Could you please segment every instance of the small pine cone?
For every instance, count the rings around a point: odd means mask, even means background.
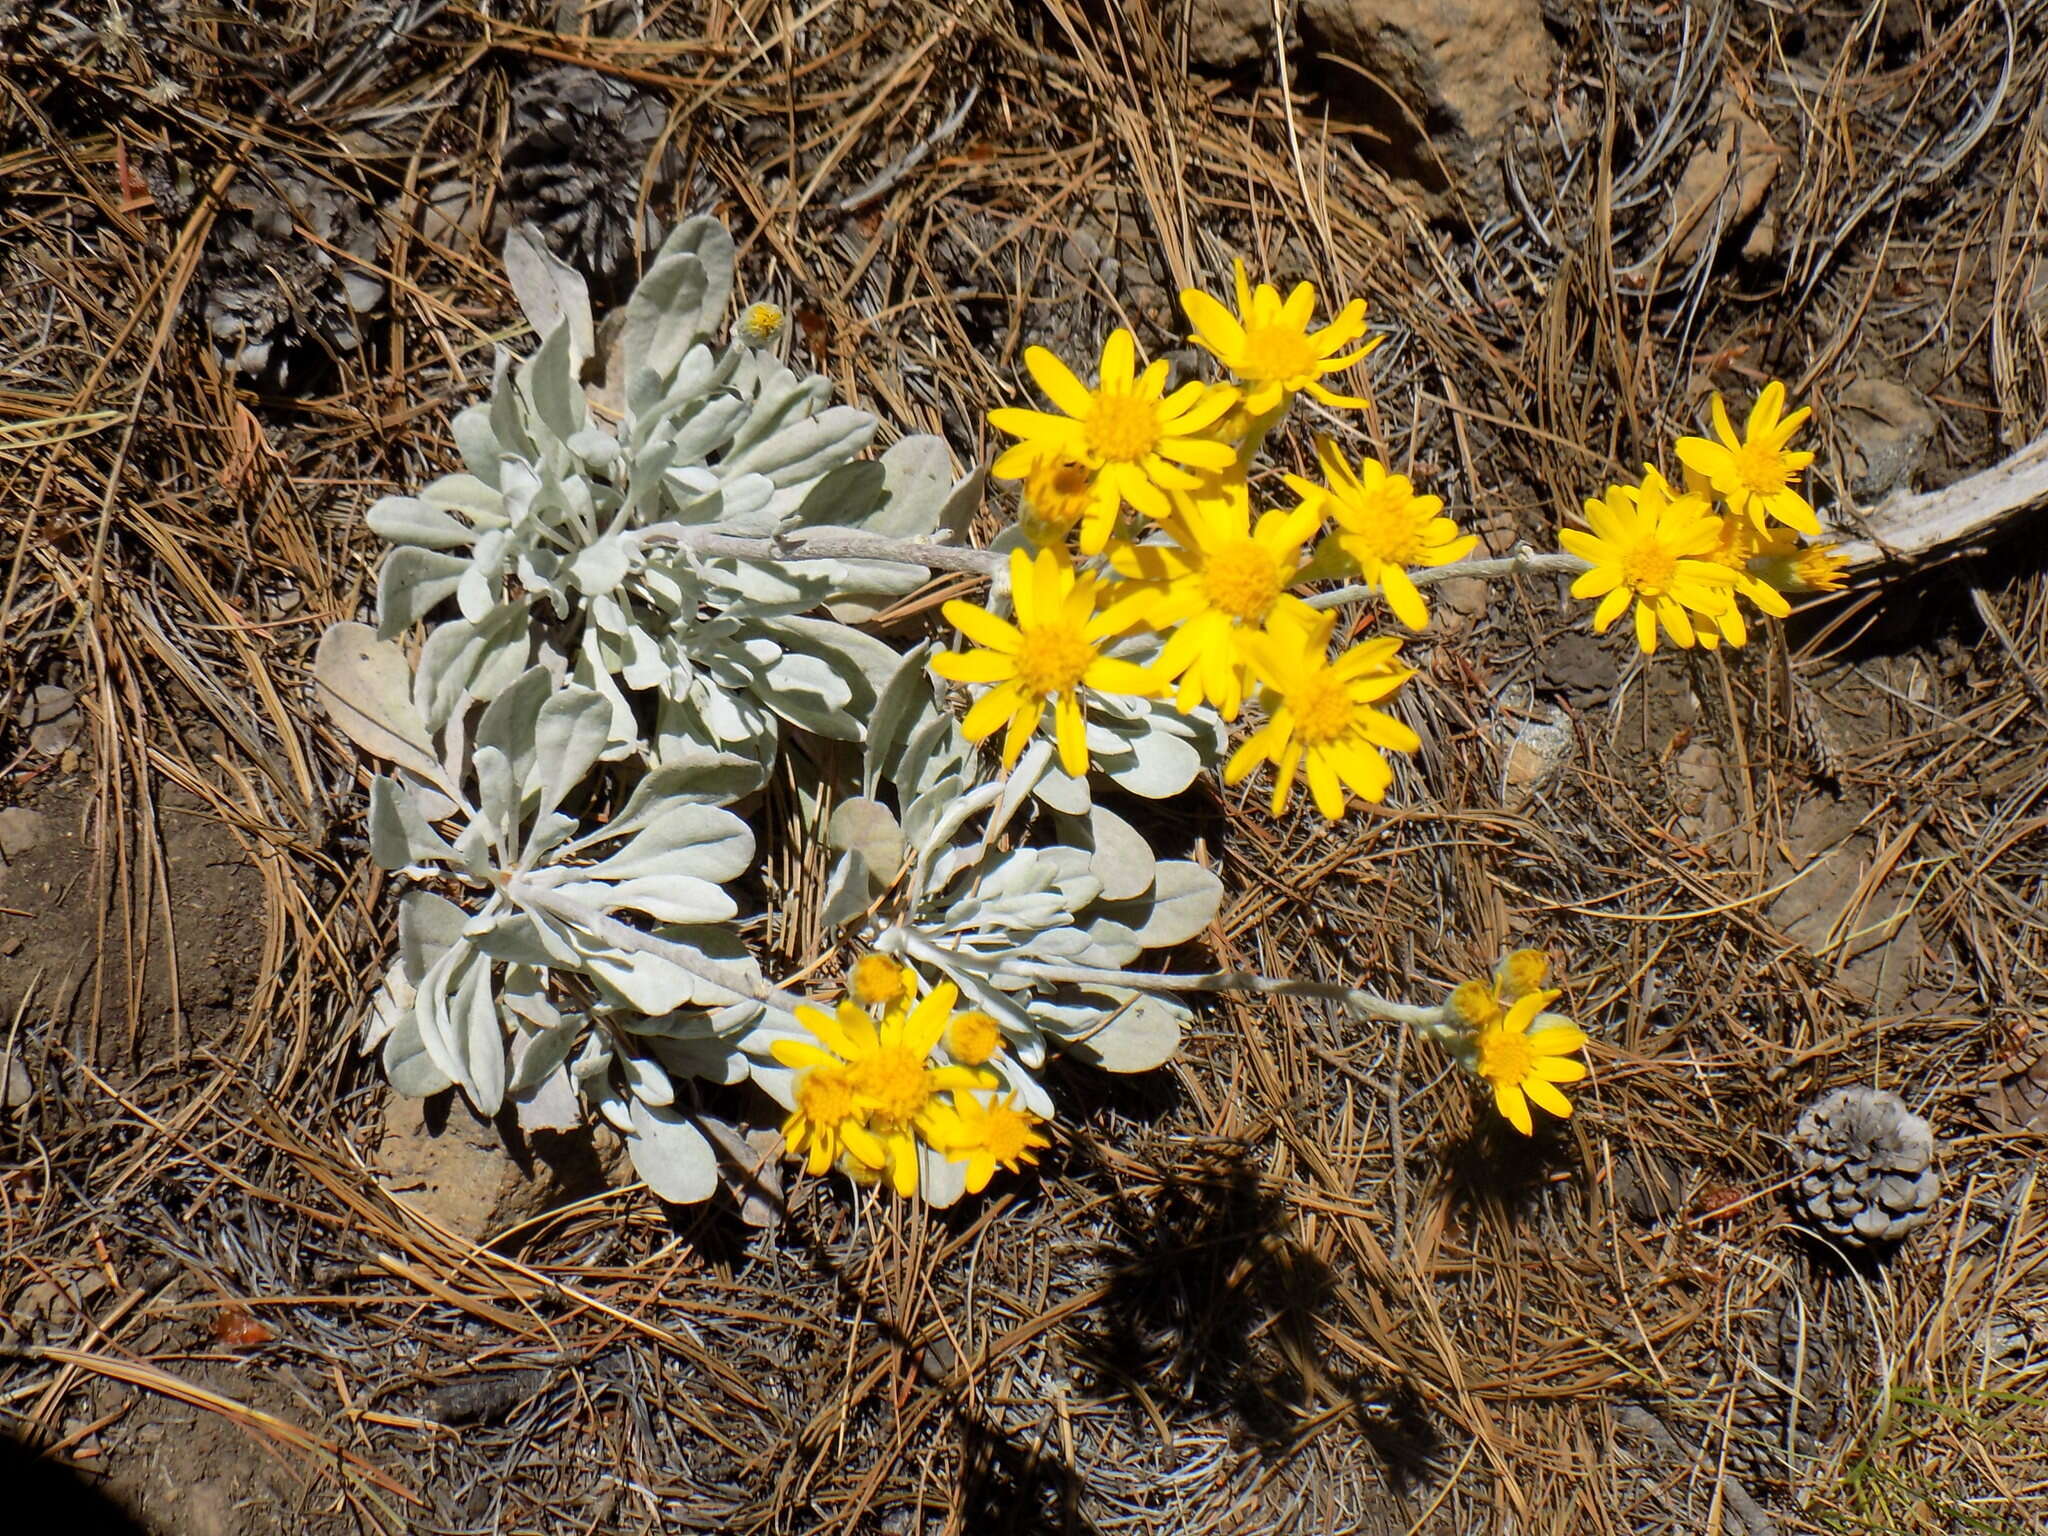
[[[653,209],[674,184],[675,155],[664,151],[647,184],[645,222],[636,229],[648,159],[667,122],[661,102],[614,78],[578,66],[563,66],[534,75],[515,88],[511,104],[511,123],[501,168],[507,226],[530,222],[539,229],[551,250],[602,291],[630,276],[637,244],[653,245],[660,231]]]
[[[261,159],[234,179],[211,231],[195,288],[204,326],[226,364],[264,388],[286,391],[317,375],[325,362],[356,350],[361,342],[361,319],[383,303],[386,285],[347,255],[372,262],[377,252],[377,228],[348,193],[276,161]]]
[[[1805,1108],[1792,1135],[1792,1148],[1799,1177],[1794,1196],[1803,1216],[1846,1247],[1864,1248],[1898,1241],[1926,1220],[1939,1189],[1931,1127],[1894,1094],[1859,1086],[1834,1090]]]

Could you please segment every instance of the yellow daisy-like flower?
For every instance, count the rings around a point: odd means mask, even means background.
[[[1024,476],[1022,490],[1024,513],[1020,522],[1028,537],[1039,547],[1056,548],[1063,546],[1068,535],[1078,526],[1080,553],[1086,557],[1100,553],[1110,540],[1122,505],[1118,492],[1083,461],[1056,452],[1039,457]]]
[[[1015,1095],[986,1102],[974,1094],[953,1094],[953,1114],[938,1126],[936,1143],[952,1161],[968,1163],[965,1186],[968,1193],[982,1193],[999,1166],[1013,1173],[1020,1172],[1024,1164],[1037,1162],[1037,1152],[1051,1145],[1038,1129],[1043,1123],[1038,1116],[1019,1106]]]
[[[1141,666],[1102,655],[1102,643],[1133,627],[1139,616],[1137,595],[1114,600],[1098,611],[1103,595],[1095,574],[1081,575],[1052,551],[1041,550],[1034,559],[1015,549],[1008,560],[1015,624],[961,599],[945,603],[944,616],[980,649],[937,654],[930,664],[936,675],[954,682],[995,684],[971,706],[961,727],[970,741],[981,742],[1008,724],[1002,755],[1006,769],[1014,764],[1051,704],[1062,769],[1073,777],[1084,776],[1088,768],[1083,691],[1150,697],[1165,692],[1166,683]]]
[[[968,1010],[955,1015],[948,1027],[946,1041],[949,1052],[957,1062],[970,1066],[981,1066],[990,1061],[1002,1047],[1004,1040],[999,1024],[990,1014],[979,1010]]]
[[[1103,485],[1146,515],[1163,518],[1171,511],[1167,490],[1194,490],[1200,484],[1194,470],[1226,471],[1236,460],[1233,448],[1205,434],[1239,398],[1235,388],[1191,382],[1167,395],[1168,363],[1159,360],[1137,373],[1135,340],[1129,330],[1118,328],[1104,344],[1096,388],[1085,387],[1066,364],[1042,347],[1027,348],[1024,360],[1035,381],[1061,415],[1021,408],[1003,408],[990,412],[990,425],[1021,440],[998,456],[991,471],[997,478],[1018,479],[1048,453],[1078,459],[1092,468]]]
[[[1211,702],[1226,721],[1235,719],[1242,705],[1248,667],[1241,641],[1263,629],[1278,606],[1295,601],[1286,595],[1303,565],[1302,548],[1320,524],[1317,514],[1307,506],[1265,513],[1252,525],[1248,487],[1240,480],[1224,481],[1213,494],[1183,499],[1180,511],[1163,524],[1171,542],[1119,547],[1111,555],[1112,568],[1127,579],[1148,584],[1155,595],[1145,611],[1145,621],[1158,631],[1171,631],[1153,671],[1162,677],[1179,679],[1175,705],[1183,714]]]
[[[1267,631],[1239,642],[1262,686],[1268,720],[1231,755],[1223,774],[1225,785],[1236,785],[1267,760],[1277,767],[1269,808],[1275,816],[1285,813],[1297,775],[1305,765],[1310,791],[1319,810],[1333,822],[1344,813],[1347,786],[1369,800],[1382,801],[1393,775],[1381,748],[1410,753],[1421,746],[1416,733],[1405,724],[1373,707],[1396,692],[1414,672],[1398,663],[1399,638],[1366,640],[1332,661],[1326,654],[1335,616],[1305,608],[1279,610]]]
[[[1716,543],[1700,557],[1734,573],[1734,590],[1767,616],[1784,619],[1791,609],[1781,594],[1751,572],[1747,564],[1757,548],[1761,537],[1747,517],[1733,516],[1719,519],[1720,529]],[[1733,648],[1746,644],[1748,629],[1739,605],[1731,600],[1726,609],[1710,622],[1695,624],[1696,639],[1702,648],[1713,650],[1724,640]],[[1645,486],[1655,485],[1669,499],[1676,495],[1653,466],[1645,466]],[[1688,468],[1686,477],[1691,494],[1702,495],[1705,482]]]
[[[1377,460],[1366,456],[1354,473],[1340,448],[1329,438],[1318,438],[1316,448],[1325,486],[1289,474],[1285,480],[1317,518],[1327,515],[1338,525],[1337,545],[1358,568],[1363,580],[1382,589],[1396,618],[1411,630],[1421,630],[1428,622],[1428,608],[1408,573],[1411,568],[1444,566],[1466,557],[1479,543],[1476,535],[1460,535],[1454,520],[1441,516],[1444,504],[1440,497],[1418,495],[1408,477],[1389,473]]]
[[[1691,495],[1672,497],[1660,475],[1637,487],[1611,486],[1604,501],[1588,499],[1585,513],[1591,532],[1564,528],[1558,535],[1563,548],[1592,566],[1571,585],[1573,597],[1601,599],[1592,620],[1595,633],[1604,633],[1634,602],[1636,639],[1644,654],[1655,652],[1660,624],[1679,647],[1691,647],[1697,641],[1692,612],[1717,621],[1730,607],[1737,573],[1709,558],[1722,537],[1721,519],[1712,516],[1704,499]]]
[[[1545,987],[1550,977],[1551,963],[1545,950],[1523,949],[1511,952],[1496,965],[1491,982],[1471,979],[1454,988],[1445,1005],[1468,1029],[1474,1032],[1499,1025],[1514,1002]]]
[[[938,1094],[994,1086],[994,1074],[967,1066],[933,1066],[929,1056],[950,1022],[958,987],[947,981],[933,988],[914,1008],[893,1010],[878,1021],[853,1001],[842,1002],[833,1014],[805,1004],[795,1014],[814,1039],[779,1039],[770,1047],[777,1062],[800,1071],[795,1088],[796,1108],[783,1124],[790,1150],[806,1156],[809,1171],[820,1174],[841,1154],[870,1171],[886,1173],[894,1190],[906,1196],[916,1193],[918,1143],[930,1145],[943,1117]]]
[[[1750,573],[1779,593],[1833,592],[1845,585],[1847,562],[1831,553],[1838,546],[1833,542],[1802,544],[1796,537],[1774,530],[1756,540],[1746,567]]]
[[[1763,532],[1771,519],[1814,537],[1821,532],[1814,508],[1794,486],[1795,479],[1816,457],[1812,452],[1788,451],[1787,444],[1813,412],[1806,406],[1780,418],[1787,395],[1783,384],[1774,380],[1765,387],[1750,410],[1742,436],[1735,432],[1724,401],[1717,392],[1710,405],[1716,439],[1689,435],[1676,440],[1675,451],[1681,461],[1704,477],[1737,516],[1746,516]]]
[[[1379,337],[1346,354],[1345,349],[1365,334],[1366,302],[1354,298],[1322,330],[1310,330],[1317,297],[1312,285],[1303,281],[1284,299],[1271,284],[1250,285],[1242,259],[1233,261],[1238,312],[1234,314],[1221,302],[1199,289],[1182,290],[1181,304],[1195,330],[1190,340],[1210,352],[1233,374],[1243,391],[1243,411],[1256,420],[1284,406],[1294,393],[1305,391],[1326,404],[1337,407],[1367,407],[1368,399],[1334,393],[1320,380],[1355,365],[1379,345]]]
[[[865,1008],[893,1009],[907,1005],[914,996],[918,978],[911,967],[890,956],[878,953],[867,953],[855,961],[847,988],[854,1002]]]
[[[1572,1105],[1556,1085],[1581,1080],[1588,1074],[1584,1063],[1570,1057],[1587,1042],[1583,1031],[1565,1019],[1531,1031],[1530,1027],[1561,992],[1540,990],[1527,993],[1515,1001],[1498,1023],[1479,1030],[1474,1041],[1476,1073],[1491,1086],[1499,1113],[1524,1135],[1534,1134],[1530,1102],[1560,1118],[1570,1117]]]

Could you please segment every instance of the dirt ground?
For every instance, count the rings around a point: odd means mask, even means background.
[[[1772,376],[1817,408],[1815,498],[1843,515],[1986,468],[2048,429],[2048,17],[2042,0],[1404,6],[1167,4],[659,1],[612,38],[621,7],[315,0],[0,2],[0,528],[0,1430],[20,1479],[74,1504],[81,1529],[220,1536],[277,1532],[1196,1533],[2023,1533],[2048,1528],[2048,1222],[2035,1174],[2048,1139],[2048,593],[2039,520],[1935,561],[1876,568],[1738,650],[1640,658],[1547,580],[1447,587],[1403,705],[1425,743],[1386,805],[1333,826],[1206,786],[1158,813],[1228,884],[1224,915],[1184,961],[1351,981],[1426,1001],[1519,943],[1556,955],[1594,1067],[1572,1120],[1514,1136],[1429,1046],[1290,999],[1218,1002],[1172,1066],[1136,1080],[1056,1068],[1063,1129],[1039,1171],[946,1214],[790,1174],[787,1218],[757,1230],[730,1205],[663,1209],[601,1138],[519,1141],[454,1104],[395,1102],[354,1041],[391,946],[392,895],[365,852],[361,760],[311,704],[306,667],[323,626],[362,613],[378,551],[363,508],[452,464],[447,419],[479,392],[518,315],[493,253],[525,84],[572,65],[615,85],[631,165],[602,133],[553,150],[579,211],[628,186],[622,217],[716,211],[742,241],[742,292],[792,311],[791,354],[902,431],[940,432],[965,467],[991,457],[986,410],[1026,399],[1025,345],[1085,358],[1112,324],[1187,364],[1176,289],[1226,284],[1230,258],[1372,304],[1374,407],[1348,442],[1409,472],[1500,552],[1531,541],[1700,421],[1711,390],[1746,398]],[[1944,1190],[1932,1221],[1886,1258],[1846,1262],[1793,1220],[1785,1139],[1803,1104],[1846,1083],[1893,1089],[1936,1128]],[[1540,77],[1501,107],[1497,59],[1387,76],[1328,16],[1469,12],[1440,51],[1520,25]],[[308,298],[261,366],[235,373],[205,329],[286,258]],[[282,253],[231,253],[238,185],[317,181]],[[771,967],[833,966],[796,923],[771,933]],[[821,849],[781,849],[788,879],[823,879]],[[379,294],[340,280],[359,241]],[[1311,463],[1305,428],[1274,456]]]

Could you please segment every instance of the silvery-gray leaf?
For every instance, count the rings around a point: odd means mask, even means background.
[[[473,527],[450,514],[417,498],[402,496],[387,496],[374,503],[365,516],[371,529],[392,544],[413,545],[436,550],[466,548],[474,544],[477,534]]]
[[[1064,815],[1075,817],[1087,816],[1092,808],[1092,799],[1086,778],[1071,777],[1055,765],[1046,772],[1037,785],[1034,792],[1038,798],[1050,808]]]
[[[586,972],[617,1002],[650,1014],[667,1013],[687,1006],[716,1007],[747,1000],[746,995],[711,978],[711,974],[739,974],[758,987],[758,969],[744,947],[727,928],[660,926],[653,934],[686,955],[710,963],[702,969],[680,965],[668,958],[637,951],[623,954],[593,939],[584,947]]]
[[[471,919],[464,931],[464,940],[496,962],[516,966],[574,968],[579,964],[578,954],[545,918],[526,910],[495,906]]]
[[[848,709],[854,697],[851,687],[826,659],[788,650],[760,676],[752,691],[780,717],[814,734],[837,740],[857,740],[860,732],[858,722]]]
[[[656,268],[675,257],[692,256],[702,267],[706,286],[691,309],[671,300],[673,318],[692,346],[712,336],[722,318],[732,290],[735,266],[735,246],[729,231],[716,218],[700,214],[684,221],[663,241],[652,264]]]
[[[882,507],[887,492],[884,462],[858,461],[838,465],[825,473],[806,489],[803,499],[784,514],[778,526],[779,531],[836,526],[861,526]]]
[[[894,769],[913,726],[925,716],[938,713],[933,682],[927,669],[933,647],[930,641],[922,641],[898,659],[894,670],[881,686],[874,709],[868,720],[862,783],[862,795],[871,799],[885,776],[894,782]]]
[[[709,1198],[717,1188],[716,1158],[706,1138],[675,1108],[657,1108],[635,1098],[628,1107],[631,1131],[626,1141],[636,1173],[659,1198],[674,1204],[694,1204]]]
[[[1088,943],[1077,952],[1073,963],[1097,969],[1121,970],[1136,961],[1145,948],[1130,928],[1107,917],[1094,917],[1077,931],[1084,934]]]
[[[942,1152],[920,1143],[918,1147],[918,1192],[924,1203],[934,1209],[946,1209],[956,1204],[965,1194],[968,1165],[965,1159],[953,1160]]]
[[[521,787],[513,765],[498,747],[481,747],[472,752],[472,763],[478,787],[477,815],[472,819],[472,827],[482,829],[486,841],[502,862],[509,862],[516,832],[524,819]]]
[[[395,1026],[383,1042],[381,1060],[387,1078],[394,1090],[409,1097],[426,1097],[453,1087],[453,1080],[436,1065],[423,1046],[417,1013],[409,1010],[396,1019]]]
[[[543,815],[556,809],[588,776],[601,757],[609,741],[610,708],[595,691],[569,687],[552,695],[542,704],[534,723],[535,766],[539,776],[540,798],[537,809]]]
[[[624,1086],[638,1100],[651,1106],[664,1107],[674,1102],[674,1088],[665,1069],[651,1058],[625,1052],[618,1057],[617,1063]]]
[[[613,1087],[608,1074],[600,1086],[583,1080],[583,1089],[587,1101],[605,1121],[625,1137],[630,1152],[634,1127],[631,1108],[635,1102],[629,1095]]]
[[[496,481],[488,482],[471,473],[456,473],[440,477],[427,485],[419,494],[418,499],[433,508],[447,512],[460,512],[470,521],[472,541],[478,533],[502,528],[507,524],[506,499]]]
[[[902,865],[905,846],[902,831],[893,813],[882,802],[862,797],[851,797],[835,807],[827,827],[827,843],[835,849],[857,851],[869,867],[885,880],[891,878]]]
[[[413,699],[427,728],[434,732],[444,728],[466,699],[492,700],[527,670],[530,620],[523,604],[509,603],[498,606],[479,625],[457,618],[432,626],[423,645],[413,686]]]
[[[530,781],[534,763],[536,721],[541,709],[553,694],[556,685],[545,669],[539,666],[530,668],[486,707],[477,723],[474,739],[475,748],[493,748],[502,753],[516,783],[522,787]]]
[[[1103,903],[1094,910],[1099,914],[1128,926],[1146,948],[1162,948],[1190,941],[1207,929],[1217,916],[1223,895],[1222,881],[1212,872],[1189,861],[1165,860],[1157,864],[1153,888],[1148,897],[1126,903]]]
[[[746,1064],[731,1041],[715,1037],[678,1038],[660,1037],[650,1041],[648,1048],[673,1077],[691,1077],[726,1085],[744,1080],[749,1073]]]
[[[975,514],[980,510],[984,497],[987,475],[987,466],[980,466],[953,487],[937,515],[934,532],[949,534],[955,544],[964,544]]]
[[[1131,900],[1143,896],[1153,885],[1155,858],[1151,846],[1130,824],[1100,805],[1093,808],[1087,820],[1088,840],[1092,845],[1090,869],[1102,883],[1102,899],[1112,901]],[[1083,839],[1070,837],[1070,844]]]
[[[1037,737],[1028,744],[1019,760],[1002,780],[1002,793],[983,831],[980,842],[983,849],[992,848],[1053,762],[1053,744],[1043,737]]]
[[[737,878],[751,864],[755,843],[748,825],[726,810],[693,802],[671,802],[649,817],[627,842],[603,860],[581,872],[586,878],[613,881],[682,873],[721,883]]]
[[[566,325],[550,333],[524,371],[538,419],[564,445],[586,426],[589,408],[577,377],[581,359],[573,357],[569,331]]]
[[[457,413],[451,424],[451,432],[458,451],[468,471],[488,487],[496,488],[499,484],[499,459],[504,449],[491,425],[490,407],[486,404],[470,406]]]
[[[930,857],[932,852],[949,840],[973,817],[988,809],[1000,799],[1004,787],[998,782],[978,785],[963,793],[957,788],[946,802],[937,808],[929,829],[920,836],[912,828],[912,814],[905,813],[905,836],[910,839],[922,857]],[[915,812],[926,798],[922,796],[912,807]]]
[[[819,921],[822,928],[829,930],[853,922],[861,916],[880,889],[880,883],[874,879],[864,858],[859,852],[848,851],[836,860],[829,874],[820,908]]]
[[[454,903],[435,893],[416,889],[406,891],[400,901],[398,919],[399,961],[406,979],[415,987],[419,986],[430,968],[460,941],[470,915]]]
[[[414,1011],[423,1048],[436,1070],[456,1083],[463,1083],[467,1074],[461,1030],[462,1016],[459,1010],[451,1010],[451,990],[473,980],[477,957],[472,949],[461,945],[452,948],[431,966],[418,985],[418,1005]]]
[[[976,755],[959,730],[959,723],[939,706],[936,699],[928,696],[909,732],[907,741],[892,763],[888,776],[899,787],[899,804],[926,793],[938,783],[963,775]],[[921,839],[910,830],[906,815],[906,832],[914,845]]]
[[[567,579],[588,596],[610,595],[616,592],[625,582],[631,570],[631,561],[624,539],[612,537],[584,547],[569,558],[566,570]]]
[[[1048,1032],[1058,1034],[1066,1051],[1107,1071],[1126,1073],[1149,1071],[1165,1063],[1178,1051],[1184,1022],[1191,1016],[1185,1008],[1156,997],[1120,987],[1102,987],[1099,996],[1083,993],[1081,1006],[1090,1009],[1086,1022],[1075,1021],[1070,1008],[1035,1008]]]
[[[1188,740],[1164,730],[1142,729],[1120,737],[1125,749],[1121,754],[1108,751],[1098,760],[1098,767],[1121,788],[1149,799],[1164,799],[1180,793],[1190,785],[1203,766],[1202,756]]]
[[[405,975],[401,964],[394,962],[386,971],[384,980],[372,998],[365,1016],[359,1047],[366,1052],[377,1048],[392,1032],[401,1016],[412,1011],[416,1003],[416,990]]]
[[[556,888],[564,894],[585,902],[597,910],[609,913],[622,909],[636,911],[658,921],[681,923],[722,922],[736,916],[738,908],[730,896],[718,884],[683,873],[671,873],[615,880],[566,881]],[[592,872],[604,871],[605,866],[599,865]]]
[[[659,379],[667,379],[692,346],[703,340],[708,328],[702,326],[704,303],[711,285],[704,263],[694,252],[678,252],[658,257],[647,270],[625,305],[618,355],[632,368],[649,370]]]
[[[368,827],[372,857],[381,869],[400,870],[419,863],[457,861],[453,848],[429,825],[410,794],[394,780],[378,774],[372,778]]]
[[[758,1054],[751,1054],[745,1057],[750,1078],[767,1096],[786,1111],[794,1109],[796,1071],[780,1065],[765,1055],[765,1045]],[[754,1043],[742,1042],[744,1048],[750,1052],[755,1050]]]
[[[404,767],[430,782],[441,783],[444,775],[425,725],[411,700],[412,670],[402,650],[362,624],[342,623],[328,627],[317,646],[312,672],[316,695],[337,727],[367,754]]]
[[[915,539],[927,537],[936,530],[953,485],[951,453],[944,439],[932,435],[918,434],[904,437],[884,452],[880,462],[885,473],[886,501],[858,524],[871,532],[895,539]]]
[[[542,1130],[566,1132],[576,1130],[585,1123],[582,1101],[574,1082],[565,1067],[558,1064],[536,1083],[522,1090],[512,1092],[516,1122],[521,1130],[529,1133]]]
[[[508,234],[503,253],[504,265],[519,306],[537,335],[546,337],[565,325],[577,367],[595,354],[595,335],[590,313],[587,283],[578,271],[554,256],[537,229],[522,223]]]

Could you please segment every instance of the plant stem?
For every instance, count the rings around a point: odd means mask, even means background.
[[[1589,568],[1588,562],[1568,553],[1527,550],[1503,557],[1462,561],[1443,566],[1412,569],[1408,573],[1410,579],[1418,588],[1456,579],[1499,579],[1521,574],[1539,575],[1576,573]],[[1326,592],[1313,594],[1303,599],[1310,608],[1329,609],[1377,595],[1380,589],[1371,584],[1354,584]]]

